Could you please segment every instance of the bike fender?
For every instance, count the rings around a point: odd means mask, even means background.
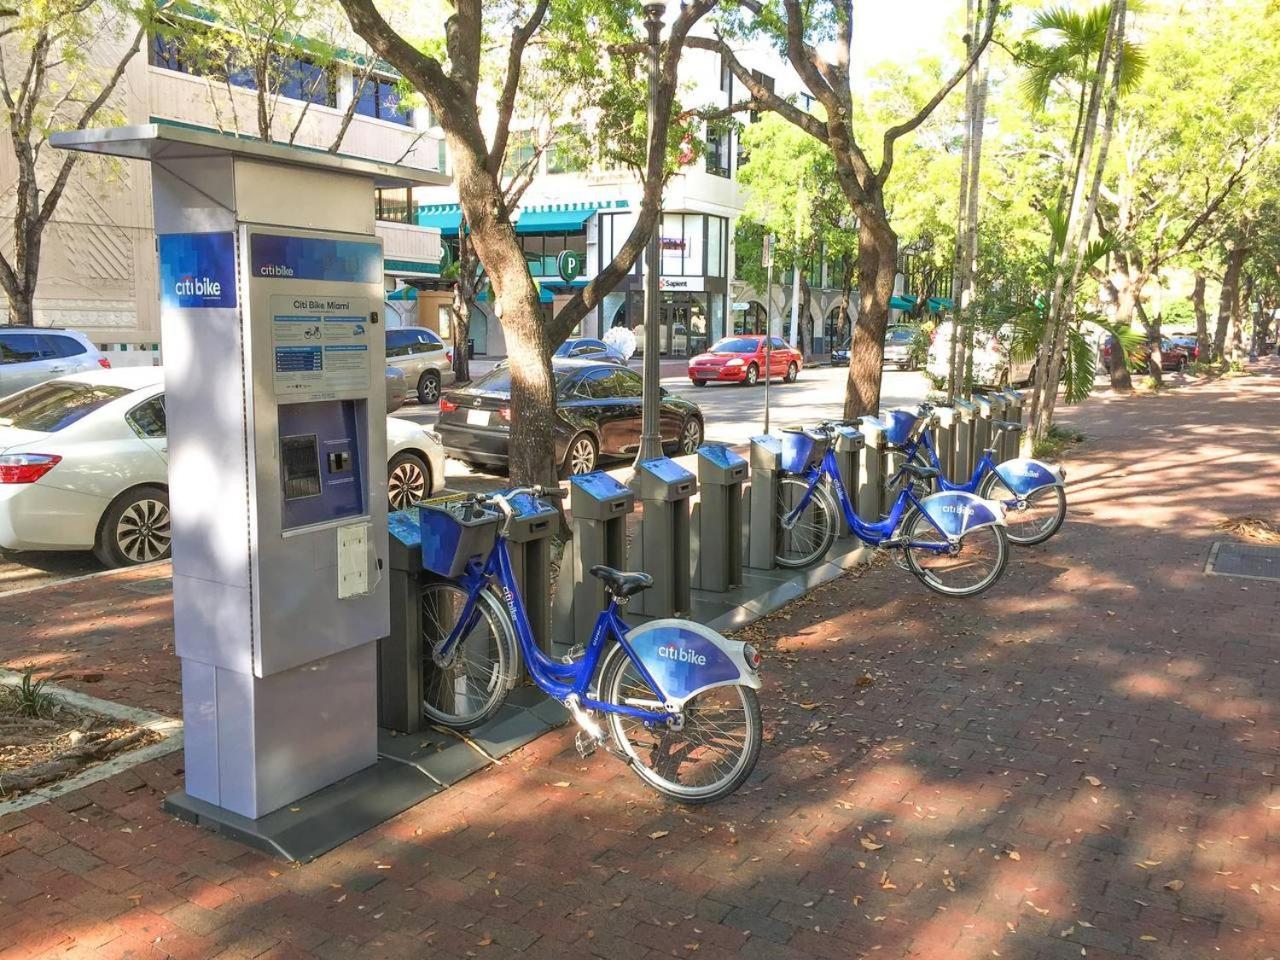
[[[997,501],[984,499],[973,494],[961,491],[947,491],[931,495],[920,502],[920,509],[949,537],[961,537],[968,532],[981,527],[1005,524],[1004,507]]]
[[[1066,478],[1062,467],[1027,458],[1019,458],[1001,462],[994,470],[1006,487],[1016,495],[1023,497],[1035,490],[1048,486],[1062,486]]]
[[[706,626],[681,619],[660,619],[649,622],[629,631],[626,636],[627,645],[661,688],[660,692],[678,709],[697,694],[713,687],[740,684],[756,689],[761,687],[760,678],[748,665],[742,642],[728,640]]]

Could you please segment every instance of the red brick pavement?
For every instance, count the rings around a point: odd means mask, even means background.
[[[1280,408],[1280,366],[1264,377],[1199,385],[1156,398],[1097,400],[1065,416],[1091,436],[1068,460],[1073,514],[1058,539],[1015,556],[1005,582],[973,602],[937,600],[890,563],[820,589],[759,628],[770,656],[764,700],[768,741],[757,773],[735,799],[689,811],[662,803],[607,757],[581,763],[562,731],[307,866],[288,866],[163,816],[157,799],[180,782],[180,759],[153,762],[57,801],[0,820],[0,957],[454,957],[761,958],[1262,958],[1280,955],[1279,605],[1274,584],[1202,575],[1217,518],[1246,512],[1273,515],[1280,493],[1274,411]],[[148,598],[125,599],[110,578],[46,592],[23,642],[0,638],[0,656],[44,663],[112,666],[98,687],[160,705],[177,690],[164,621]],[[0,624],[36,609],[31,596],[0,604]]]

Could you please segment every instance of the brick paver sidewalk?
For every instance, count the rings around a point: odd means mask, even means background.
[[[767,652],[766,745],[756,775],[733,800],[690,811],[661,803],[608,757],[579,762],[568,731],[554,734],[312,864],[294,868],[169,819],[157,809],[160,794],[180,784],[180,758],[157,761],[55,802],[0,820],[0,957],[605,957],[610,958],[1095,957],[1261,958],[1280,955],[1280,736],[1276,719],[1280,677],[1277,583],[1203,575],[1218,519],[1246,513],[1274,516],[1280,497],[1280,366],[1259,377],[1199,385],[1156,398],[1096,400],[1064,417],[1091,436],[1068,460],[1072,516],[1051,544],[1016,553],[1004,582],[974,602],[936,599],[891,563],[828,585],[755,630]],[[163,602],[122,588],[151,574],[134,572],[0,601],[0,660],[104,676],[82,688],[173,711],[178,695]]]

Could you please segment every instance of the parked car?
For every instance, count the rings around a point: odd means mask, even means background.
[[[1011,349],[1014,331],[1012,326],[1006,325],[994,333],[983,330],[975,331],[973,350],[973,373],[975,384],[985,386],[1015,385],[1029,383],[1034,376],[1035,365],[1034,358],[1014,356]],[[949,376],[953,321],[944,319],[934,330],[927,356],[926,370],[932,377],[943,378]]]
[[[1195,362],[1199,360],[1200,350],[1197,336],[1175,336],[1170,338],[1173,344],[1186,350],[1190,362]]]
[[[408,390],[407,380],[404,371],[397,367],[389,366],[386,369],[386,412],[390,413],[400,408],[405,402]]]
[[[603,459],[633,457],[640,445],[642,382],[639,373],[615,363],[556,358],[552,365],[556,386],[555,455],[563,476],[592,472]],[[483,468],[505,470],[509,461],[511,410],[511,371],[500,367],[466,387],[445,392],[440,401],[440,416],[437,427],[448,455]],[[702,444],[704,420],[698,405],[663,391],[660,403],[660,433],[667,452],[692,453]]]
[[[558,347],[554,354],[555,357],[599,360],[622,364],[626,365],[626,358],[616,350],[600,339],[583,337],[568,339]]]
[[[883,360],[884,365],[894,365],[903,370],[914,370],[915,363],[911,355],[911,348],[918,328],[908,325],[894,325],[887,328],[884,345]],[[848,366],[850,361],[851,338],[847,338],[843,343],[833,348],[829,360],[830,366]]]
[[[418,327],[386,329],[386,363],[404,371],[408,383],[421,404],[435,404],[439,399],[442,388],[452,385],[457,377],[453,369],[453,352],[434,331]]]
[[[724,337],[705,352],[692,357],[689,362],[688,373],[691,382],[698,387],[704,387],[710,382],[734,382],[753,386],[763,378],[767,361],[766,340],[772,340],[770,378],[781,378],[787,383],[795,382],[803,365],[803,356],[799,351],[792,348],[780,337],[767,338],[762,335]]]
[[[556,358],[569,358],[609,362],[626,366],[627,360],[622,354],[601,340],[593,338],[570,338],[560,345],[552,355]],[[509,360],[504,358],[495,365],[494,369],[504,368],[509,365]]]
[[[110,368],[110,363],[84,335],[75,331],[56,328],[42,328],[20,329],[0,329],[0,396],[6,396],[32,385],[67,374],[98,368]]]
[[[168,462],[162,368],[146,367],[83,372],[38,384],[0,401],[0,548],[7,550],[92,550],[105,565],[114,567],[167,558],[170,551],[167,474]],[[444,457],[439,439],[416,423],[387,417],[389,498],[393,510],[427,496],[443,487]]]
[[[1191,360],[1190,353],[1187,348],[1178,345],[1170,338],[1160,338],[1161,371],[1179,371],[1185,369]],[[1130,371],[1141,372],[1147,370],[1151,347],[1150,343],[1143,343],[1130,353],[1129,360]],[[1103,369],[1109,373],[1111,369],[1113,345],[1113,338],[1108,337],[1103,347],[1102,356]]]

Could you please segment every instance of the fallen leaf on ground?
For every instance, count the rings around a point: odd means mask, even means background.
[[[860,842],[863,848],[870,851],[875,851],[883,848],[884,844],[877,843],[865,836],[860,838]]]
[[[1164,889],[1175,892],[1182,891],[1185,882],[1179,879],[1175,879],[1164,884]]]
[[[1101,780],[1095,776],[1087,775],[1084,778],[1089,784],[1096,787],[1101,786]]]
[[[669,835],[669,831],[662,830],[653,832],[648,835],[650,839],[660,839],[665,837]]]

